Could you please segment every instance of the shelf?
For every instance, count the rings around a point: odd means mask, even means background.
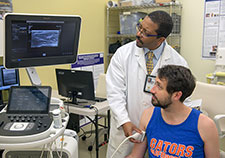
[[[106,36],[108,37],[106,38],[132,38],[136,37],[136,34],[111,34]],[[178,34],[170,34],[169,37],[179,37],[182,35]]]
[[[182,4],[180,3],[171,2],[169,3],[161,3],[163,4],[154,3],[146,5],[132,6],[115,7],[107,8],[107,32],[106,36],[107,40],[107,51],[106,49],[107,55],[107,64],[110,62],[111,58],[114,54],[115,53],[109,53],[109,49],[110,44],[114,44],[118,41],[120,41],[122,45],[126,43],[127,43],[128,39],[135,40],[136,36],[135,31],[133,30],[125,31],[128,33],[133,33],[131,34],[117,34],[117,32],[123,32],[123,28],[125,28],[129,26],[136,26],[137,21],[136,21],[138,18],[135,19],[135,14],[137,17],[138,16],[137,12],[149,14],[151,12],[158,10],[162,10],[166,12],[171,16],[174,23],[174,27],[171,34],[167,37],[167,40],[168,44],[172,46],[178,53],[180,52],[181,40],[181,26],[182,8]],[[123,23],[124,19],[132,21],[135,25],[131,25],[126,21],[128,23]],[[134,15],[129,17],[128,15],[132,15],[130,14],[134,14]],[[129,18],[133,18],[134,19],[129,19]],[[123,21],[120,20],[122,19]]]
[[[182,5],[178,3],[170,2],[172,3],[159,3],[161,4],[155,3],[145,5],[133,6],[127,6],[117,7],[113,7],[107,8],[107,10],[114,11],[126,10],[139,9],[143,9],[152,8],[161,7],[176,6],[180,7]]]
[[[137,36],[133,34],[123,34],[125,35],[119,34],[110,34],[112,35],[107,35],[107,38],[132,38]]]

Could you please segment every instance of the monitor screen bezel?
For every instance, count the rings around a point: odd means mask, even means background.
[[[11,13],[7,13],[4,18],[5,38],[5,45],[4,43],[5,49],[4,59],[3,61],[6,68],[17,68],[32,67],[49,65],[68,64],[76,62],[78,49],[79,40],[80,36],[81,18],[80,16],[72,15],[55,15],[35,14],[29,14]],[[13,54],[11,50],[12,48],[12,43],[8,41],[11,41],[12,32],[11,27],[12,22],[16,20],[29,21],[35,20],[39,21],[43,20],[52,21],[61,21],[74,22],[75,24],[74,32],[75,32],[74,38],[73,53],[72,55],[55,56],[45,57],[24,58],[20,59],[20,61],[12,61],[13,57]]]
[[[82,82],[87,82],[78,78],[80,79],[71,80],[75,77],[77,77],[77,72],[81,78],[81,74],[83,78],[84,76],[85,78],[88,82],[88,89],[82,89],[82,90],[78,88],[80,91],[85,92],[88,90],[88,93],[81,95],[76,96],[77,98],[82,99],[90,100],[94,101],[95,100],[94,83],[94,79],[93,72],[91,71],[80,70],[68,69],[57,69],[59,68],[55,69],[56,73],[56,77],[58,90],[59,95],[61,95],[65,97],[69,97],[68,93],[61,89],[62,87],[60,86],[65,86],[64,83],[68,84],[65,81],[72,80],[72,82],[77,81],[75,80],[80,80],[80,81],[83,86],[84,83]],[[62,78],[64,79],[64,82],[63,84],[62,82]],[[77,83],[75,84],[74,82],[74,88]],[[63,78],[62,76],[63,73]],[[69,76],[71,77],[68,77]]]

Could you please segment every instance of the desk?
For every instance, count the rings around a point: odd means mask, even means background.
[[[97,102],[92,106],[96,107],[91,109],[87,108],[82,108],[71,106],[69,106],[69,113],[71,113],[79,115],[90,116],[94,116],[95,118],[95,122],[93,122],[95,126],[95,131],[96,139],[95,137],[96,145],[96,158],[100,157],[99,156],[99,149],[98,126],[98,117],[100,113],[103,113],[107,111],[108,121],[108,132],[110,128],[110,109],[108,103],[108,101],[103,101],[105,102]],[[59,98],[63,98],[58,95],[57,96],[57,91],[53,91],[53,96]],[[67,106],[65,106],[66,111],[67,110]]]

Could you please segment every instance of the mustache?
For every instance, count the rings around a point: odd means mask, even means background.
[[[152,94],[153,97],[154,95],[154,97],[158,102],[159,104],[160,102],[156,96],[155,96],[156,95],[151,92],[150,93]]]
[[[139,40],[141,44],[143,44],[142,39],[141,41],[140,36],[135,36],[137,37],[135,38]]]

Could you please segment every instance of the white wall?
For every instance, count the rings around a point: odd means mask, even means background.
[[[182,17],[181,32],[182,30],[181,36],[182,34],[181,41],[181,55],[186,59],[188,63],[190,68],[198,81],[206,82],[206,74],[209,73],[213,72],[215,68],[214,63],[215,65],[215,60],[206,60],[201,58],[202,52],[202,41],[203,33],[204,7],[205,1],[203,0],[179,0],[182,4],[183,7],[182,12]]]
[[[4,20],[0,19],[0,57],[4,56],[3,55],[3,42],[4,38],[3,33],[3,21]]]

